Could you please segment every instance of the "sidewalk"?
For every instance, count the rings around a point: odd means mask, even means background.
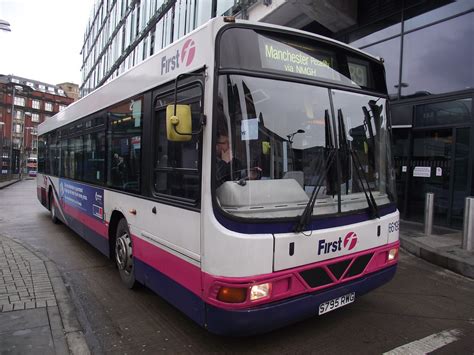
[[[430,236],[424,236],[424,228],[423,224],[405,221],[401,221],[400,226],[400,242],[403,249],[415,255],[432,263],[460,274],[474,279],[474,252],[468,252],[462,248],[462,232],[455,230],[439,227],[433,227],[433,234]]]
[[[15,179],[3,181],[0,181],[0,190],[17,182],[20,181],[19,178],[17,178]]]
[[[0,235],[0,354],[89,354],[89,350],[79,323],[74,314],[74,309],[70,301],[66,288],[58,271],[53,263],[45,258],[37,255],[21,244],[5,236]]]

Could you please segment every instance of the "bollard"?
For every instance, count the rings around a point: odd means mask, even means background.
[[[432,234],[433,224],[434,201],[434,193],[428,193],[426,195],[425,204],[425,208],[424,229],[424,233],[426,236],[430,236]]]
[[[463,242],[462,246],[464,250],[470,251],[474,251],[474,197],[466,197],[465,202],[464,219],[463,238]]]

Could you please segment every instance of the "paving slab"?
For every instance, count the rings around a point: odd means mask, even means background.
[[[462,232],[442,227],[435,227],[432,234],[428,236],[424,234],[423,224],[404,221],[402,220],[400,230],[400,240],[402,248],[415,255],[432,263],[455,272],[464,276],[474,279],[474,252],[467,251],[462,248]]]
[[[55,265],[44,257],[32,251],[29,247],[11,239],[4,235],[0,235],[0,354],[90,354],[89,350],[62,279]]]

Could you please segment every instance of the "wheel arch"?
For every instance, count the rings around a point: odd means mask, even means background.
[[[109,246],[109,258],[112,259],[114,258],[115,241],[118,223],[122,218],[126,220],[126,219],[122,212],[118,210],[114,210],[112,213],[109,224],[108,232]]]
[[[50,205],[51,198],[52,196],[54,200],[54,196],[53,189],[52,185],[49,185],[48,189],[47,208],[49,210],[51,210],[51,203]]]

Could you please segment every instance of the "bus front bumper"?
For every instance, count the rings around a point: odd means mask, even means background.
[[[319,291],[254,308],[249,309],[229,310],[222,309],[208,304],[206,306],[206,327],[210,332],[221,335],[246,336],[267,332],[314,316],[318,315],[319,305],[324,302],[355,292],[356,303],[358,297],[390,281],[394,276],[398,265],[394,265],[384,269],[364,276],[359,279],[351,281],[323,291]]]

